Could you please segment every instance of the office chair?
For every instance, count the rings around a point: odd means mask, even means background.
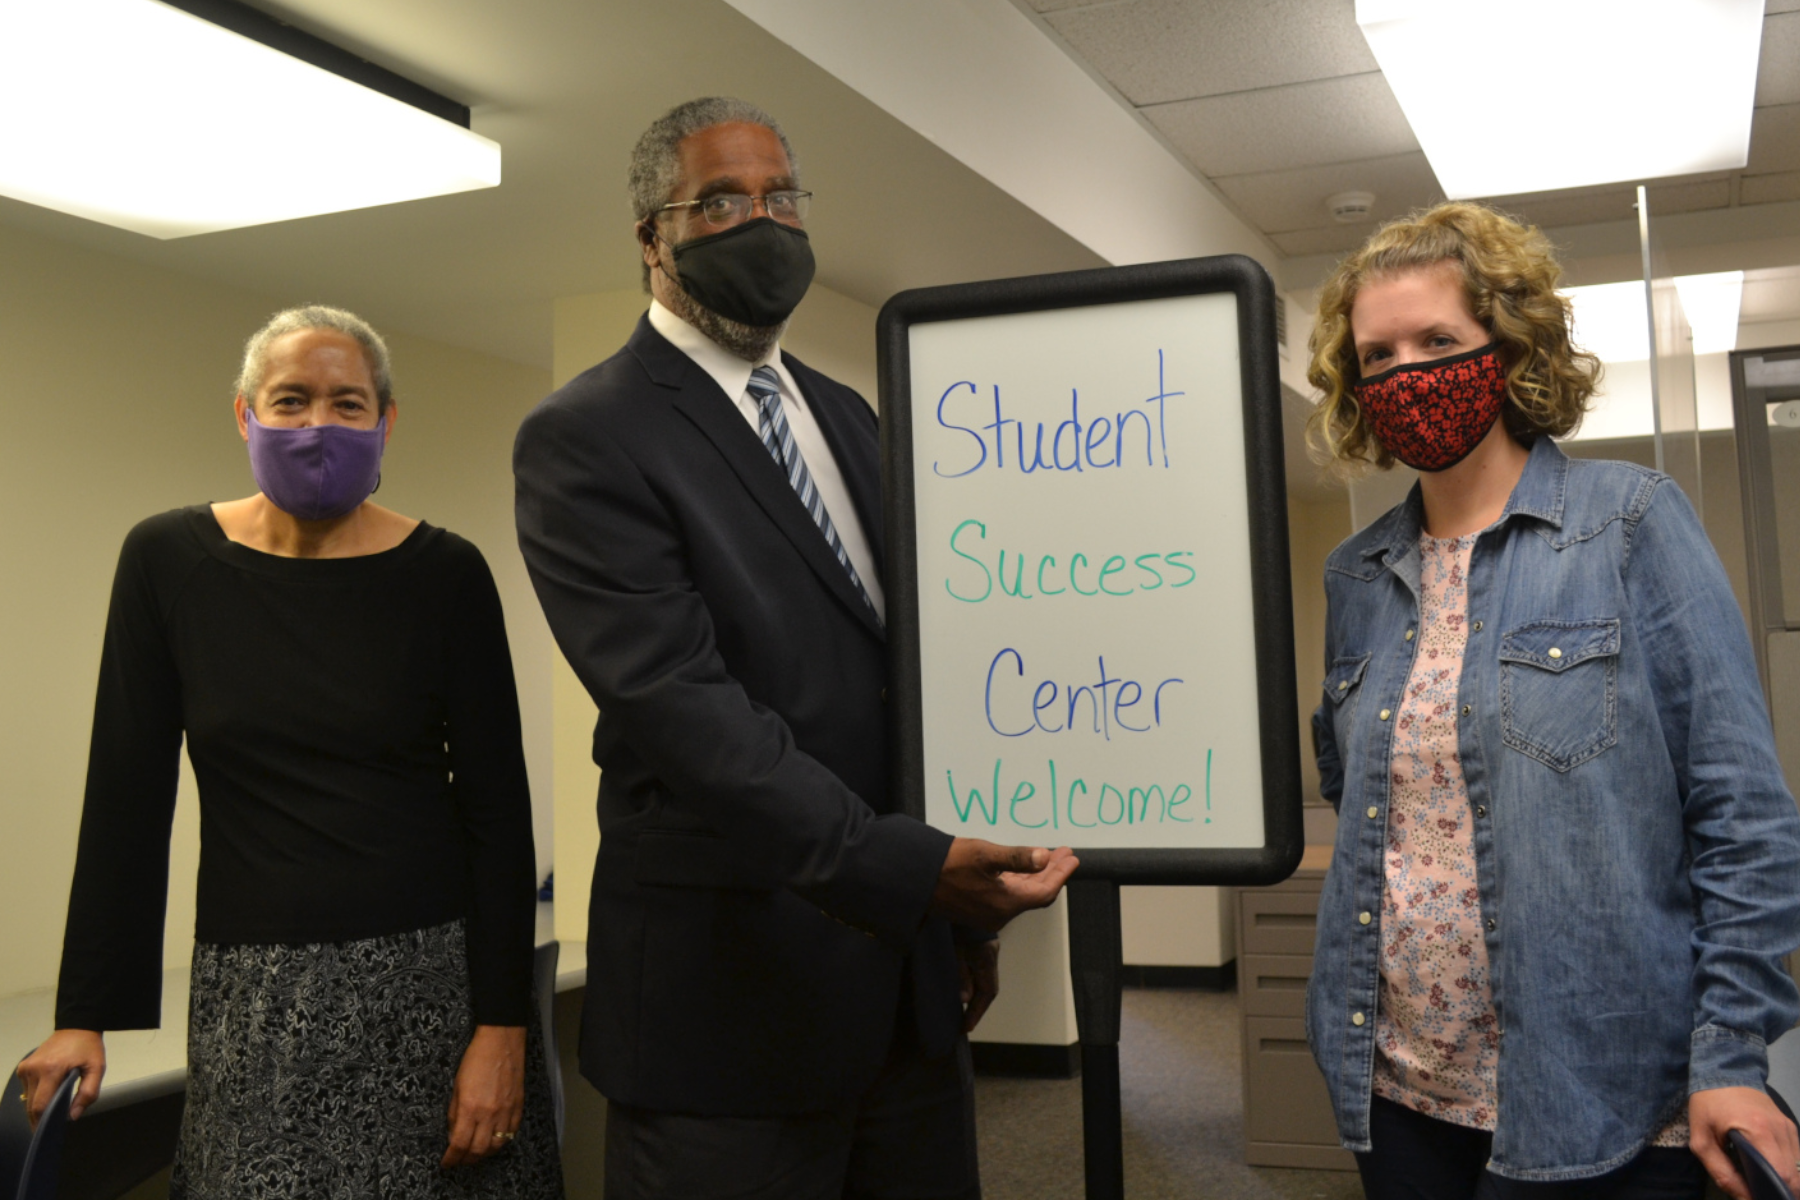
[[[78,1072],[70,1072],[58,1088],[35,1129],[31,1128],[27,1114],[23,1081],[15,1070],[7,1083],[4,1096],[0,1098],[0,1197],[11,1197],[15,1200],[55,1200],[61,1154],[70,1105],[79,1080]]]
[[[1747,1183],[1752,1200],[1796,1200],[1785,1185],[1776,1171],[1761,1153],[1755,1149],[1743,1134],[1734,1129],[1727,1137],[1736,1167]],[[1771,1086],[1766,1089],[1767,1093],[1784,1115],[1799,1126],[1794,1113],[1780,1093]]]
[[[534,960],[534,980],[546,1070],[550,1084],[558,1145],[562,1143],[565,1122],[564,1105],[564,1090],[555,1028],[554,1011],[559,943],[552,941],[536,948]]]

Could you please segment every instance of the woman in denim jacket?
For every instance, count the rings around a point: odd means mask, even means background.
[[[1326,562],[1328,672],[1314,726],[1322,789],[1341,814],[1334,857],[1323,891],[1308,1008],[1308,1035],[1369,1196],[1701,1196],[1707,1171],[1732,1195],[1747,1195],[1723,1147],[1737,1128],[1800,1190],[1800,1140],[1765,1095],[1766,1043],[1794,1025],[1800,1006],[1780,956],[1800,943],[1800,816],[1782,778],[1742,618],[1721,567],[1687,499],[1668,477],[1627,463],[1570,461],[1551,439],[1576,427],[1598,381],[1599,362],[1571,344],[1569,304],[1554,291],[1560,272],[1542,235],[1479,205],[1452,203],[1385,227],[1340,265],[1322,290],[1308,377],[1322,393],[1314,434],[1340,464],[1405,462],[1422,472],[1407,500],[1337,548]]]

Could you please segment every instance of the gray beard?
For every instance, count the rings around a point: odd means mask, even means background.
[[[773,326],[752,326],[728,318],[702,305],[686,292],[673,272],[665,269],[663,273],[672,285],[668,305],[670,310],[733,355],[751,363],[760,362],[780,340],[787,326],[787,320]]]

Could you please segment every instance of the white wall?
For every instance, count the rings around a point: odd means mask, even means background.
[[[0,997],[54,985],[78,826],[100,645],[113,566],[125,532],[143,517],[172,507],[251,494],[255,487],[228,407],[242,342],[275,308],[330,296],[271,296],[230,289],[0,226],[0,562],[0,680],[1,827],[6,829],[7,924],[0,959]],[[549,373],[389,330],[404,416],[390,449],[381,500],[469,537],[487,556],[501,588],[521,691],[540,860],[549,863],[549,646],[511,536],[509,453],[516,422],[549,385]],[[185,768],[173,844],[166,963],[185,964],[191,948],[197,829],[192,783]]]
[[[1123,963],[1140,966],[1222,967],[1237,955],[1231,890],[1214,887],[1144,887],[1120,888]]]

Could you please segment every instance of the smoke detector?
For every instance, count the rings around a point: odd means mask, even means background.
[[[1350,224],[1361,222],[1368,219],[1376,198],[1374,194],[1364,191],[1345,191],[1328,196],[1325,203],[1337,223]]]

